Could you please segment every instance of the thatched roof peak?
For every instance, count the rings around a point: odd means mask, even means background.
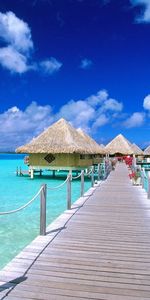
[[[85,140],[77,130],[73,127],[66,120],[62,118],[55,123],[53,124],[44,131],[38,136],[37,137],[32,139],[31,142],[23,146],[19,147],[16,151],[16,152],[21,153],[72,153],[89,154],[93,154],[93,153],[88,143],[85,142]]]
[[[118,134],[115,138],[119,137],[122,138],[127,139],[121,134],[122,133]]]
[[[65,118],[60,118],[60,119],[51,125],[52,126],[55,124],[56,125],[60,124],[62,126],[68,126],[68,124],[71,124],[64,119]]]
[[[134,154],[134,152],[132,148],[132,144],[121,134],[118,135],[110,142],[106,145],[105,149],[107,153],[112,154],[119,153],[125,155]]]

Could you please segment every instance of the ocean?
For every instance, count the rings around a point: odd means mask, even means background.
[[[56,186],[64,182],[67,174],[58,173],[59,178],[53,179],[50,174],[40,177],[36,175],[33,180],[26,176],[21,177],[16,175],[16,169],[21,167],[23,171],[28,169],[23,160],[25,155],[21,154],[0,154],[0,212],[3,212],[16,209],[25,204],[38,192],[42,184],[46,184],[50,187]],[[14,214],[0,216],[0,269],[3,267],[13,258],[26,246],[39,234],[40,200],[39,202],[39,196],[32,204],[23,210]],[[53,191],[49,190],[47,194],[47,226],[62,213],[66,208],[67,199],[66,189],[67,191],[66,184],[61,188]],[[72,180],[72,203],[80,197],[80,179]],[[91,184],[90,179],[85,179],[85,192],[90,188]]]

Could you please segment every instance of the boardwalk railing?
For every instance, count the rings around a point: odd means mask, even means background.
[[[145,169],[143,167],[141,170],[141,178],[142,188],[146,190],[147,192],[147,196],[149,200],[150,198],[150,173],[149,171],[146,175]]]
[[[70,210],[71,208],[71,184],[72,180],[75,180],[80,178],[81,176],[81,185],[80,192],[81,198],[84,194],[84,180],[85,176],[91,177],[91,185],[93,188],[94,184],[94,176],[96,175],[99,181],[101,177],[101,169],[100,164],[98,164],[97,169],[97,174],[95,174],[94,166],[92,166],[90,170],[86,172],[85,173],[83,169],[78,176],[74,177],[73,177],[71,172],[70,171],[68,175],[64,182],[54,187],[50,187],[45,184],[43,184],[39,190],[33,198],[24,205],[14,210],[12,210],[4,212],[0,212],[0,216],[5,215],[16,213],[24,209],[33,203],[37,198],[40,194],[40,235],[46,235],[46,208],[47,194],[47,190],[56,190],[63,187],[66,183],[67,185],[67,209]],[[111,170],[110,164],[108,164],[107,169],[106,167],[104,179],[108,176]]]
[[[129,173],[129,175],[133,182],[133,184],[137,185],[141,185],[143,190],[144,188],[147,193],[147,198],[150,199],[150,172],[145,173],[145,168],[141,168],[140,166],[132,166],[131,171],[132,169],[132,173]]]

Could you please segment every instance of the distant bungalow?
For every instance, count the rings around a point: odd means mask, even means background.
[[[17,153],[29,153],[29,160],[28,164],[32,170],[36,169],[63,170],[74,170],[86,168],[92,165],[93,161],[93,154],[103,154],[106,152],[99,146],[93,145],[85,140],[85,137],[74,128],[64,119],[60,119],[43,132],[37,137],[32,139],[30,143],[27,144],[16,149]]]
[[[106,145],[105,150],[108,154],[113,155],[133,155],[134,153],[134,149],[133,151],[132,144],[121,134],[118,135],[110,142]]]
[[[128,140],[121,134],[119,134],[110,142],[106,145],[105,149],[106,153],[107,153],[113,156],[117,156],[122,155],[122,156],[127,155],[141,156],[143,155],[143,151],[134,143],[133,144]]]

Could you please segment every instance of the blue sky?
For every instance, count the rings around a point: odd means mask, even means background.
[[[118,134],[122,133],[132,142],[144,147],[150,144],[149,130],[150,126],[150,30],[150,0],[29,0],[0,0],[0,7],[0,144],[0,151],[7,150],[13,150],[17,147],[29,141],[33,136],[37,136],[41,131],[57,120],[62,117],[71,122],[74,127],[83,129],[100,143],[107,143]]]

